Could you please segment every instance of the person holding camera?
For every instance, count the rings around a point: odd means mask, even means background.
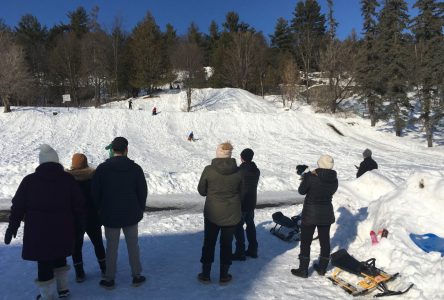
[[[323,154],[317,162],[318,166],[316,170],[302,174],[301,181],[298,191],[301,195],[306,195],[303,206],[301,224],[301,235],[299,259],[300,263],[298,269],[291,269],[291,273],[296,276],[304,278],[308,278],[308,268],[310,260],[310,249],[315,229],[317,228],[321,250],[318,264],[314,264],[314,269],[321,275],[325,274],[329,262],[330,252],[330,226],[335,222],[335,218],[332,203],[332,197],[338,187],[337,173],[333,170],[334,162],[333,157]]]

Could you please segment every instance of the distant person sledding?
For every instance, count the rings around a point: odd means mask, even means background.
[[[191,142],[194,141],[196,141],[195,137],[194,139],[194,135],[193,131],[191,131],[188,136],[187,140]]]
[[[378,165],[372,158],[372,151],[369,149],[365,149],[363,153],[364,160],[360,163],[359,167],[355,166],[358,170],[356,176],[358,178],[366,172],[369,171],[376,169],[378,169]]]
[[[152,112],[153,117],[154,116],[157,115],[157,108],[155,107],[153,107]]]

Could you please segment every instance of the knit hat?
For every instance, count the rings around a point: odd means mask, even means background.
[[[125,150],[128,146],[128,141],[126,138],[122,137],[116,137],[112,142],[111,144],[104,148],[107,150],[111,149],[118,152],[124,152]]]
[[[367,158],[372,156],[372,152],[371,150],[367,148],[367,149],[364,150],[363,155],[364,158]]]
[[[231,158],[233,147],[230,142],[227,141],[217,146],[216,154],[216,158]]]
[[[47,144],[42,144],[40,147],[39,160],[39,164],[42,164],[48,162],[52,162],[59,163],[59,158],[57,152]]]
[[[88,167],[88,163],[87,158],[84,154],[79,153],[75,153],[72,158],[71,170],[84,169]]]
[[[334,163],[334,161],[332,157],[328,155],[324,154],[322,155],[321,155],[317,162],[319,168],[326,169],[333,169]]]
[[[247,148],[243,150],[240,155],[243,160],[247,162],[251,162],[253,158],[254,154],[253,150],[249,148]]]

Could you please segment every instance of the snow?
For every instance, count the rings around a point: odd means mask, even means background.
[[[290,268],[297,267],[298,243],[286,243],[271,235],[271,214],[279,210],[289,217],[301,211],[302,196],[296,192],[299,182],[294,166],[304,163],[314,170],[319,154],[327,153],[334,157],[339,179],[339,188],[333,199],[336,221],[331,230],[332,251],[344,248],[361,261],[375,256],[377,265],[389,272],[401,272],[401,277],[388,285],[394,289],[405,287],[412,281],[415,285],[409,293],[391,299],[444,299],[444,260],[438,252],[425,253],[410,240],[409,233],[421,234],[431,232],[444,237],[442,214],[444,210],[444,134],[437,131],[435,148],[428,148],[421,133],[409,131],[406,137],[396,137],[386,122],[371,128],[368,121],[357,116],[337,117],[326,114],[315,114],[309,106],[295,102],[293,110],[284,110],[276,97],[260,98],[241,89],[195,89],[191,114],[185,112],[185,92],[171,92],[151,98],[133,98],[133,110],[128,110],[128,100],[105,104],[101,109],[83,108],[13,107],[13,114],[0,114],[0,209],[7,209],[20,181],[38,166],[38,145],[48,143],[58,151],[61,163],[68,169],[73,152],[84,152],[94,167],[108,157],[105,148],[115,136],[124,135],[129,141],[129,157],[142,166],[149,186],[148,206],[172,210],[147,212],[139,226],[142,263],[149,282],[138,288],[130,288],[130,276],[125,243],[120,244],[116,290],[108,291],[98,288],[100,275],[91,244],[86,237],[84,252],[87,281],[80,284],[75,283],[73,271],[70,275],[71,299],[179,299],[350,299],[349,295],[310,269],[310,277],[304,280],[291,275]],[[233,156],[237,158],[244,147],[251,147],[255,152],[255,161],[261,170],[258,204],[283,205],[255,210],[259,244],[259,258],[234,263],[231,269],[234,282],[222,287],[217,284],[203,285],[196,280],[203,237],[203,198],[197,195],[196,186],[201,172],[214,156],[217,144],[228,139],[235,145]],[[0,269],[9,271],[0,279],[1,299],[30,299],[38,293],[33,281],[36,275],[36,263],[21,260],[22,227],[10,246],[0,245]],[[355,179],[356,166],[362,159],[362,150],[370,148],[380,168]],[[369,230],[379,231],[385,227],[389,232],[388,237],[371,247]],[[213,282],[218,280],[218,248],[212,274]],[[319,255],[319,246],[316,240],[312,246],[312,261]],[[190,143],[185,139],[191,129],[198,140]],[[331,124],[345,135],[339,136],[326,124]],[[157,106],[159,114],[151,117],[152,106]],[[0,223],[0,232],[4,232],[8,224]],[[18,280],[21,288],[13,287]],[[418,186],[422,179],[424,188]]]

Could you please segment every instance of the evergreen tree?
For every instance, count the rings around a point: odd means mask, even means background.
[[[378,50],[376,47],[376,40],[378,36],[377,27],[377,15],[376,10],[379,5],[378,0],[361,0],[361,10],[364,21],[363,26],[363,41],[359,53],[357,70],[356,75],[356,79],[359,91],[362,96],[362,100],[366,102],[371,121],[371,126],[375,126],[380,114],[382,107],[382,98],[381,96],[383,92],[382,88],[383,84],[380,74],[382,67]]]
[[[223,27],[226,32],[232,32],[230,33],[237,32],[238,32],[239,28],[239,16],[236,12],[232,11],[231,11],[226,14],[226,20],[223,24]]]
[[[407,48],[408,44],[408,38],[405,33],[409,19],[407,10],[408,10],[405,0],[387,0],[380,13],[379,32],[379,36],[377,40],[377,47],[381,60],[381,65],[384,66],[381,70],[380,74],[384,85],[384,93],[383,98],[390,104],[386,107],[387,111],[387,115],[393,117],[396,136],[401,136],[403,130],[406,125],[409,109],[409,101],[407,96],[408,88],[408,52]]]
[[[297,56],[297,64],[302,65],[304,70],[307,102],[310,102],[309,87],[310,83],[308,73],[318,69],[319,56],[322,43],[325,37],[325,16],[320,12],[321,8],[316,0],[306,0],[298,2],[295,9],[291,27],[294,33]]]
[[[23,48],[28,68],[30,72],[35,79],[35,82],[39,85],[35,95],[38,100],[38,98],[42,99],[43,95],[47,72],[48,72],[46,48],[46,42],[48,34],[47,28],[41,25],[37,18],[32,15],[28,14],[23,16],[22,16],[18,24],[15,29],[17,43]],[[31,99],[34,97],[30,97],[27,99]]]
[[[199,30],[198,26],[193,22],[192,21],[189,27],[188,26],[187,35],[188,41],[189,43],[193,43],[199,46],[201,46],[203,42],[203,39],[202,34]]]
[[[438,123],[444,116],[444,106],[442,94],[440,96],[440,88],[442,93],[444,69],[444,38],[442,29],[444,24],[444,11],[440,9],[438,1],[433,0],[418,0],[413,6],[418,9],[418,14],[413,20],[412,29],[415,36],[415,46],[416,70],[417,96],[420,102],[422,112],[420,118],[424,123],[428,146],[433,147],[433,135],[435,128]]]
[[[334,18],[333,13],[333,0],[327,0],[328,8],[328,20],[329,28],[328,32],[330,39],[335,39],[336,37],[336,32],[337,26],[338,24]]]
[[[79,39],[81,36],[89,31],[89,27],[90,22],[88,14],[85,9],[84,7],[80,6],[75,10],[68,13],[67,15],[70,20],[69,29],[76,34],[76,35]]]
[[[136,88],[146,88],[151,91],[157,86],[168,82],[169,78],[167,76],[169,63],[168,62],[168,55],[165,50],[165,42],[162,36],[162,34],[151,13],[149,11],[144,19],[134,28],[130,41],[130,45],[132,60],[132,71],[130,83]]]
[[[275,28],[274,34],[270,36],[271,42],[271,47],[274,48],[284,51],[289,52],[293,52],[292,49],[293,43],[291,30],[288,24],[288,21],[281,17],[277,21]]]

